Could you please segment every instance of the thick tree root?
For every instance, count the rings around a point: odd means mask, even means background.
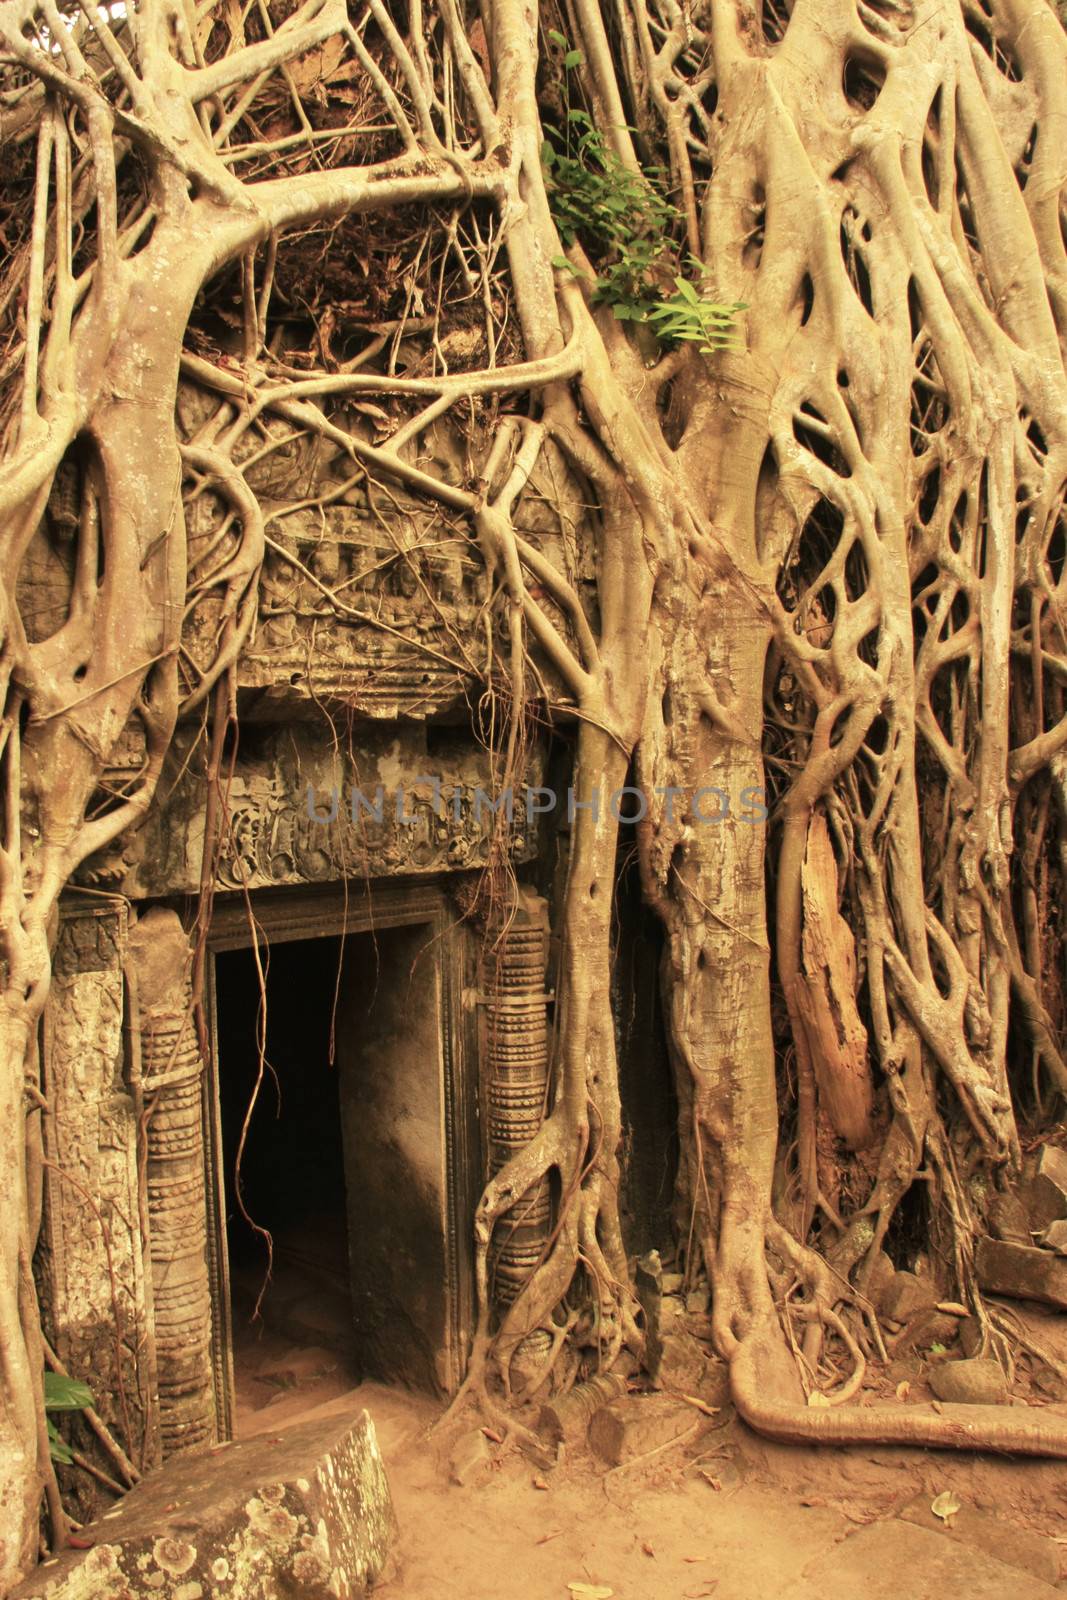
[[[878,1444],[981,1451],[1067,1459],[1067,1417],[1013,1408],[1002,1412],[980,1405],[946,1404],[938,1413],[926,1407],[895,1405],[833,1408],[811,1407],[781,1397],[790,1383],[788,1360],[777,1327],[765,1322],[742,1340],[730,1363],[731,1394],[740,1417],[760,1435],[782,1442],[833,1445]]]

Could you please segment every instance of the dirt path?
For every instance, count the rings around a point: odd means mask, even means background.
[[[952,1600],[1033,1600],[1056,1594],[1067,1537],[1067,1481],[1060,1465],[912,1451],[817,1451],[773,1446],[754,1437],[729,1415],[700,1419],[696,1435],[653,1458],[610,1471],[583,1448],[551,1472],[470,1428],[445,1440],[425,1432],[439,1413],[431,1401],[371,1384],[348,1390],[342,1368],[325,1373],[322,1352],[265,1355],[255,1388],[244,1387],[243,1434],[273,1429],[306,1416],[363,1403],[375,1419],[401,1527],[395,1557],[374,1594],[388,1600],[609,1600],[764,1600]],[[944,1490],[961,1504],[947,1527],[929,1508]]]

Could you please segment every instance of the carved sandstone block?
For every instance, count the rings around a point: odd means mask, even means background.
[[[989,1292],[1017,1299],[1027,1299],[1067,1309],[1067,1261],[1049,1251],[982,1237],[979,1241],[976,1257],[977,1278],[981,1288]]]
[[[73,1551],[42,1565],[10,1598],[15,1600],[212,1600],[352,1600],[365,1595],[381,1571],[395,1530],[395,1515],[373,1425],[367,1411],[313,1422],[195,1455],[179,1457],[146,1480],[85,1534],[98,1540],[92,1551]]]

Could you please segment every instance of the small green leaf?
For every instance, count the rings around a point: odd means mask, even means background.
[[[679,277],[674,280],[680,294],[686,300],[692,305],[697,306],[700,302],[700,297],[698,292],[694,286],[686,280]]]
[[[66,1376],[51,1372],[44,1375],[44,1402],[46,1410],[80,1410],[93,1404],[93,1395],[88,1386],[82,1382]]]
[[[564,35],[557,30],[549,29],[547,35],[549,41],[561,48],[565,49],[568,48],[569,42]]]
[[[74,1459],[72,1452],[66,1441],[62,1438],[51,1419],[46,1420],[50,1456],[53,1461],[67,1465],[72,1464]]]
[[[565,55],[563,61],[563,65],[566,70],[571,70],[584,63],[584,57],[582,51],[575,49],[571,49]]]

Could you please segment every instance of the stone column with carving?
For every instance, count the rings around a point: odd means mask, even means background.
[[[203,1116],[203,1060],[197,1039],[192,1007],[190,943],[175,912],[155,907],[142,915],[129,936],[129,950],[137,987],[146,1136],[147,1192],[159,1391],[160,1430],[164,1458],[216,1442],[217,1432],[212,1355],[212,1305],[207,1247],[207,1216]]]
[[[484,1008],[484,1054],[488,1111],[488,1165],[492,1175],[534,1137],[545,1115],[548,1071],[547,998],[545,992],[548,929],[546,901],[520,890],[519,902],[506,927],[490,925],[487,991]],[[551,1190],[547,1176],[523,1195],[498,1223],[494,1234],[492,1264],[495,1299],[500,1314],[513,1302],[541,1258],[549,1236],[551,1217]],[[530,1335],[518,1353],[522,1365],[536,1369],[550,1342],[548,1333]]]
[[[142,1243],[137,1164],[138,1108],[134,1085],[127,1079],[123,1037],[127,912],[122,900],[74,894],[62,901],[51,986],[42,1028],[42,1084],[45,1100],[43,1139],[45,1162],[44,1209],[35,1265],[45,1331],[71,1376],[89,1383],[97,1410],[138,1468],[154,1467],[159,1457],[155,1359],[151,1330],[151,1298]],[[87,1519],[97,1508],[92,1482],[79,1474],[77,1509]],[[77,1435],[78,1446],[92,1459],[97,1451],[92,1434]],[[111,1459],[101,1456],[98,1465],[112,1472]]]

